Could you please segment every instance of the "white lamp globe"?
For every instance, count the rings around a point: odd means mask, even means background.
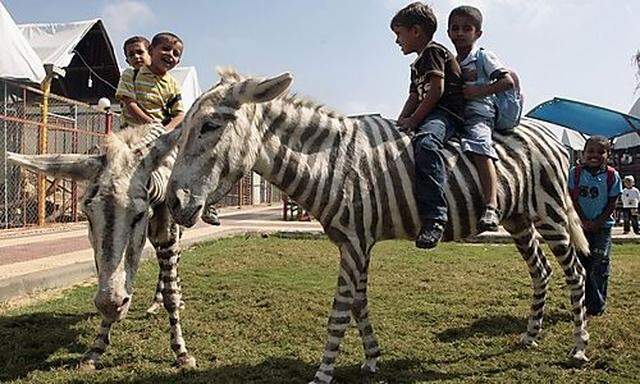
[[[111,103],[109,99],[105,97],[103,97],[98,100],[98,109],[102,111],[106,111],[110,109]]]

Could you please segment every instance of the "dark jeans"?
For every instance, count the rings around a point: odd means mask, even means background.
[[[589,244],[590,256],[580,256],[580,261],[584,268],[586,273],[585,290],[585,304],[587,314],[595,316],[603,313],[606,307],[607,289],[610,272],[611,231],[611,230],[611,228],[603,228],[594,232],[584,232]]]
[[[441,110],[434,110],[418,128],[417,132],[413,139],[413,144],[415,164],[415,190],[418,212],[423,223],[430,220],[447,221],[447,204],[444,194],[444,186],[446,182],[446,169],[444,159],[441,151],[444,144],[453,134],[457,122],[447,113]]]
[[[623,208],[623,217],[624,223],[623,231],[626,233],[630,231],[630,225],[633,229],[634,233],[640,234],[640,228],[639,230],[638,220],[637,209],[635,209],[635,215],[632,215],[632,208]]]

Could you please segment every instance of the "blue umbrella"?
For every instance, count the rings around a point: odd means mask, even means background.
[[[555,98],[539,105],[532,109],[526,116],[559,125],[588,135],[601,135],[609,138],[613,138],[627,133],[634,132],[640,133],[640,119],[636,117],[620,112],[581,102],[560,98]]]

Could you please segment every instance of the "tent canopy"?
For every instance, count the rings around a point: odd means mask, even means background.
[[[111,41],[100,18],[91,20],[65,23],[51,23],[23,24],[18,26],[23,35],[36,52],[42,62],[64,69],[66,73],[64,77],[56,80],[52,86],[52,92],[74,99],[94,104],[100,97],[107,97],[114,100],[115,92],[119,79],[119,69]]]
[[[0,36],[2,36],[0,42],[3,52],[0,56],[0,78],[6,78],[26,80],[36,83],[41,82],[45,76],[45,72],[42,61],[21,33],[15,22],[2,3],[0,3]]]
[[[192,65],[187,67],[182,67],[174,68],[170,73],[176,80],[181,87],[182,95],[182,101],[185,111],[189,109],[193,103],[200,95],[202,93],[199,84],[196,69]]]
[[[555,124],[560,125],[587,135],[601,135],[609,138],[613,138],[631,132],[640,132],[640,119],[620,112],[593,105],[566,99],[558,98],[553,98],[555,99],[542,103],[530,111],[526,116]]]

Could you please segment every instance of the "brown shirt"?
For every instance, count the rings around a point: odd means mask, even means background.
[[[465,102],[462,90],[464,83],[461,74],[461,69],[453,54],[446,47],[431,40],[411,66],[411,74],[410,93],[416,93],[420,102],[423,100],[429,88],[431,76],[436,76],[444,78],[444,91],[442,96],[436,106],[449,112],[461,119],[464,114],[464,110]]]

